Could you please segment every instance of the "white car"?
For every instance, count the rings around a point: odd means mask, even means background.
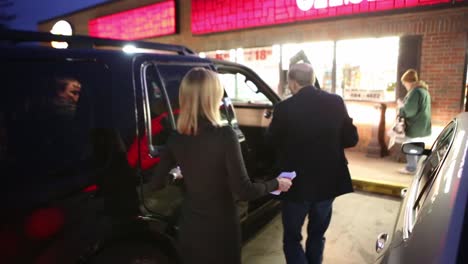
[[[382,253],[376,262],[389,264],[398,263],[441,263],[445,264],[458,263],[468,263],[468,212],[467,208],[468,186],[468,162],[467,158],[468,148],[468,112],[460,114],[449,123],[440,134],[430,150],[424,149],[424,143],[404,143],[402,149],[405,154],[416,155],[421,155],[418,169],[409,188],[402,190],[402,196],[404,197],[392,236],[387,233],[380,234],[376,243],[376,251]]]

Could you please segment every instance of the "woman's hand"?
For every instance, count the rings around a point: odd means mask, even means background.
[[[278,190],[282,192],[287,192],[291,186],[292,185],[292,181],[290,179],[284,178],[277,178],[278,184]]]
[[[400,99],[397,99],[397,108],[402,108],[404,106],[404,102]]]

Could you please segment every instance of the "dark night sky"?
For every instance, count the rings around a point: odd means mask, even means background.
[[[104,2],[108,0],[10,0],[13,4],[13,6],[6,9],[6,12],[16,15],[16,19],[10,22],[9,25],[11,28],[25,30],[32,30],[37,31],[37,22],[44,20],[67,13]]]

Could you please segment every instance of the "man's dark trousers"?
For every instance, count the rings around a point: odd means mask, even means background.
[[[285,254],[286,260],[288,264],[318,264],[322,263],[325,241],[324,234],[328,227],[331,219],[332,211],[332,204],[334,199],[318,202],[300,202],[282,201],[282,219],[284,232],[283,239],[283,249]],[[301,243],[302,238],[301,231],[307,214],[309,219],[307,230],[306,250],[303,249]]]

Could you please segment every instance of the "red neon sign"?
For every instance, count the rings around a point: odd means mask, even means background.
[[[122,12],[100,17],[90,20],[88,24],[89,30],[89,35],[94,37],[120,39],[125,40],[133,40],[152,37],[174,34],[176,33],[175,20],[175,0],[170,0]]]
[[[214,0],[192,0],[192,34],[202,34],[227,31],[248,28],[297,22],[300,21],[366,13],[414,7],[451,3],[451,0],[280,0],[238,0],[234,1]]]

